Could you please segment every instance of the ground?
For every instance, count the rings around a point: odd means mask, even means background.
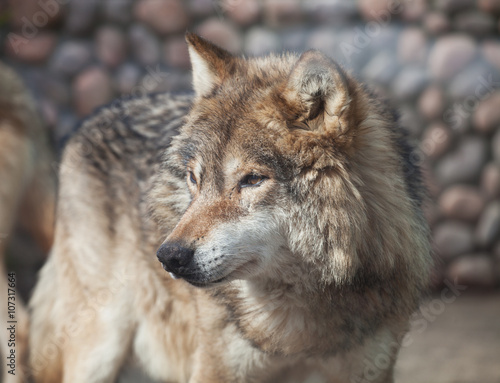
[[[436,319],[427,321],[428,327],[422,331],[422,321],[410,331],[409,345],[401,350],[400,355],[396,368],[396,383],[500,383],[500,293],[495,294],[481,295],[467,293],[457,297],[454,302],[444,305],[444,309],[440,315],[426,315],[431,319]],[[439,295],[434,298],[440,300]]]

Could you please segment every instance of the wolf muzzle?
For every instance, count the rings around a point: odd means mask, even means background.
[[[188,266],[194,258],[194,250],[187,248],[175,243],[168,243],[168,242],[161,245],[157,252],[157,258],[162,264],[164,269],[173,275],[173,277],[182,277],[191,274],[190,268]]]

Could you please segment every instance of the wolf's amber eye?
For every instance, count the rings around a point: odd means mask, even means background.
[[[244,187],[257,186],[261,184],[266,178],[266,177],[260,175],[252,174],[247,174],[240,182],[240,187]]]
[[[190,182],[194,184],[195,186],[197,183],[196,179],[195,177],[193,173],[193,172],[190,171],[189,174],[189,178]]]

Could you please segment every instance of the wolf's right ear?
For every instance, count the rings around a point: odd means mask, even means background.
[[[192,68],[193,82],[193,86],[197,97],[202,97],[207,95],[229,75],[234,65],[235,58],[227,51],[193,33],[186,32],[186,37]]]
[[[347,76],[337,63],[317,50],[311,50],[302,54],[290,73],[284,94],[285,99],[289,107],[293,110],[295,122],[306,123],[313,130],[340,134],[347,125],[345,119],[348,113],[352,99],[349,89]]]

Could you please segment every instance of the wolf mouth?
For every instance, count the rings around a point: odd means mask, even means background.
[[[200,275],[196,273],[187,274],[185,275],[177,274],[173,272],[169,272],[169,274],[174,280],[181,279],[185,280],[187,282],[196,287],[207,287],[223,282],[227,277],[227,275],[224,276],[218,279],[210,281],[202,281],[190,278],[193,276]]]
[[[254,263],[254,261],[250,260],[246,262],[225,274],[225,275],[215,280],[203,281],[192,279],[193,275],[194,276],[200,275],[196,273],[181,275],[169,272],[170,276],[174,279],[183,279],[190,284],[196,287],[202,288],[207,287],[212,287],[216,285],[220,284],[228,280],[233,280],[229,277],[240,271],[246,267],[250,264]]]
[[[223,277],[214,281],[204,282],[194,281],[184,278],[183,279],[187,282],[195,287],[202,288],[206,288],[215,286],[215,285],[223,282],[226,278],[227,277]]]

